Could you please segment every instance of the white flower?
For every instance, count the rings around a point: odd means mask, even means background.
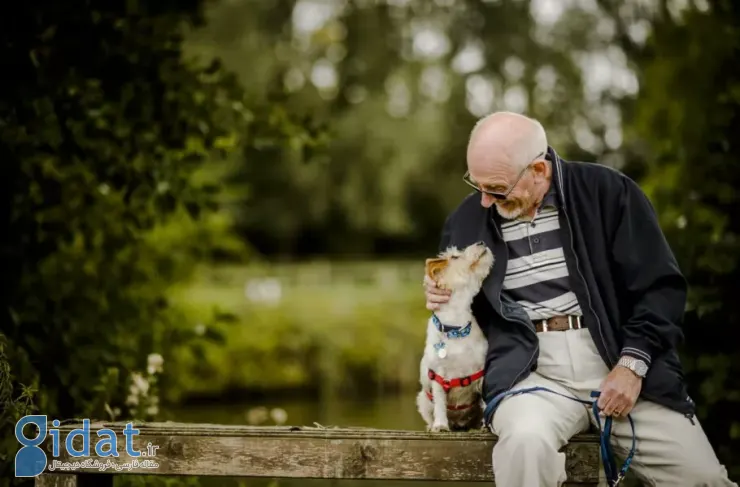
[[[126,405],[130,406],[134,406],[138,405],[139,401],[139,399],[138,395],[132,394],[127,397],[126,401]]]
[[[266,278],[264,279],[252,279],[247,282],[245,286],[245,297],[251,301],[256,302],[274,305],[279,303],[282,297],[282,287],[279,280],[272,278]]]
[[[246,414],[247,419],[248,423],[253,425],[258,424],[264,423],[268,418],[268,412],[267,408],[261,406],[250,409]]]
[[[154,405],[150,405],[146,410],[146,413],[151,416],[154,416],[158,414],[158,406]]]
[[[162,372],[162,368],[164,360],[160,354],[156,353],[151,353],[153,354],[149,354],[147,362],[148,363],[147,368],[147,372],[151,375]]]
[[[146,395],[149,389],[149,382],[139,373],[134,372],[131,376],[132,384],[130,388],[130,392],[134,395]]]
[[[270,415],[274,422],[278,425],[284,424],[287,420],[288,415],[284,409],[280,408],[274,408],[270,411]]]

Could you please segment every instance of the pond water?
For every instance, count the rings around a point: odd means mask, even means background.
[[[354,426],[387,429],[424,430],[425,426],[416,409],[414,392],[361,399],[355,398],[298,399],[273,401],[264,400],[238,404],[215,404],[192,406],[172,411],[169,416],[175,421],[230,424],[248,424],[249,411],[255,412],[255,408],[265,407],[268,412],[276,408],[284,410],[287,415],[286,425],[313,426],[315,422],[327,427],[335,426],[346,427]],[[404,487],[426,485],[435,487],[448,486],[480,486],[486,484],[461,482],[378,481],[366,480],[330,480],[201,478],[201,484],[205,487],[396,487]],[[266,424],[275,424],[269,420]]]
[[[361,398],[335,398],[262,400],[244,403],[195,405],[172,411],[173,420],[188,422],[206,422],[228,424],[248,424],[248,414],[261,406],[269,410],[276,408],[282,409],[288,414],[285,424],[298,426],[311,425],[316,422],[324,426],[350,426],[371,427],[385,429],[401,429],[424,430],[424,423],[416,410],[415,393],[407,393]],[[267,424],[274,424],[270,420]]]

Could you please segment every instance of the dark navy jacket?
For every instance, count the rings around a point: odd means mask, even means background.
[[[652,205],[637,184],[620,172],[600,164],[564,161],[550,148],[548,153],[553,165],[552,177],[560,202],[560,224],[564,251],[572,288],[584,313],[584,321],[604,362],[612,369],[622,353],[646,360],[650,368],[642,384],[641,397],[690,416],[694,414],[694,404],[688,394],[676,348],[683,339],[681,327],[687,294],[687,285],[660,227]],[[539,349],[534,325],[521,307],[502,292],[507,260],[507,247],[501,236],[500,218],[495,209],[485,209],[480,204],[480,194],[472,193],[446,218],[439,249],[453,245],[460,248],[482,240],[492,249],[495,257],[494,265],[473,305],[474,314],[487,336],[489,344],[483,390],[486,403],[501,392],[511,388],[536,368]]]

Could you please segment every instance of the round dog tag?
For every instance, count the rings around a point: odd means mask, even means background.
[[[437,352],[439,358],[444,358],[447,356],[447,352],[445,348],[439,348]]]

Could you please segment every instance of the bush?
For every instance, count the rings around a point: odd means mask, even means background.
[[[0,485],[9,485],[16,446],[12,427],[21,415],[33,411],[60,418],[130,416],[146,419],[156,413],[156,392],[153,384],[145,409],[126,401],[131,386],[142,383],[133,374],[144,372],[153,353],[169,358],[179,347],[203,338],[179,326],[183,318],[166,297],[170,284],[188,276],[198,258],[244,257],[246,248],[229,236],[231,222],[217,207],[218,188],[204,176],[215,169],[215,161],[259,134],[262,143],[288,144],[286,140],[301,129],[275,105],[266,104],[259,113],[248,109],[238,84],[216,62],[203,67],[185,59],[181,51],[183,25],[200,21],[199,2],[117,2],[89,1],[57,2],[34,0],[18,4],[12,14],[0,16],[0,54],[13,73],[0,79],[0,155],[3,161],[0,196],[8,213],[2,221],[3,240],[0,250],[3,271],[0,342]]]

